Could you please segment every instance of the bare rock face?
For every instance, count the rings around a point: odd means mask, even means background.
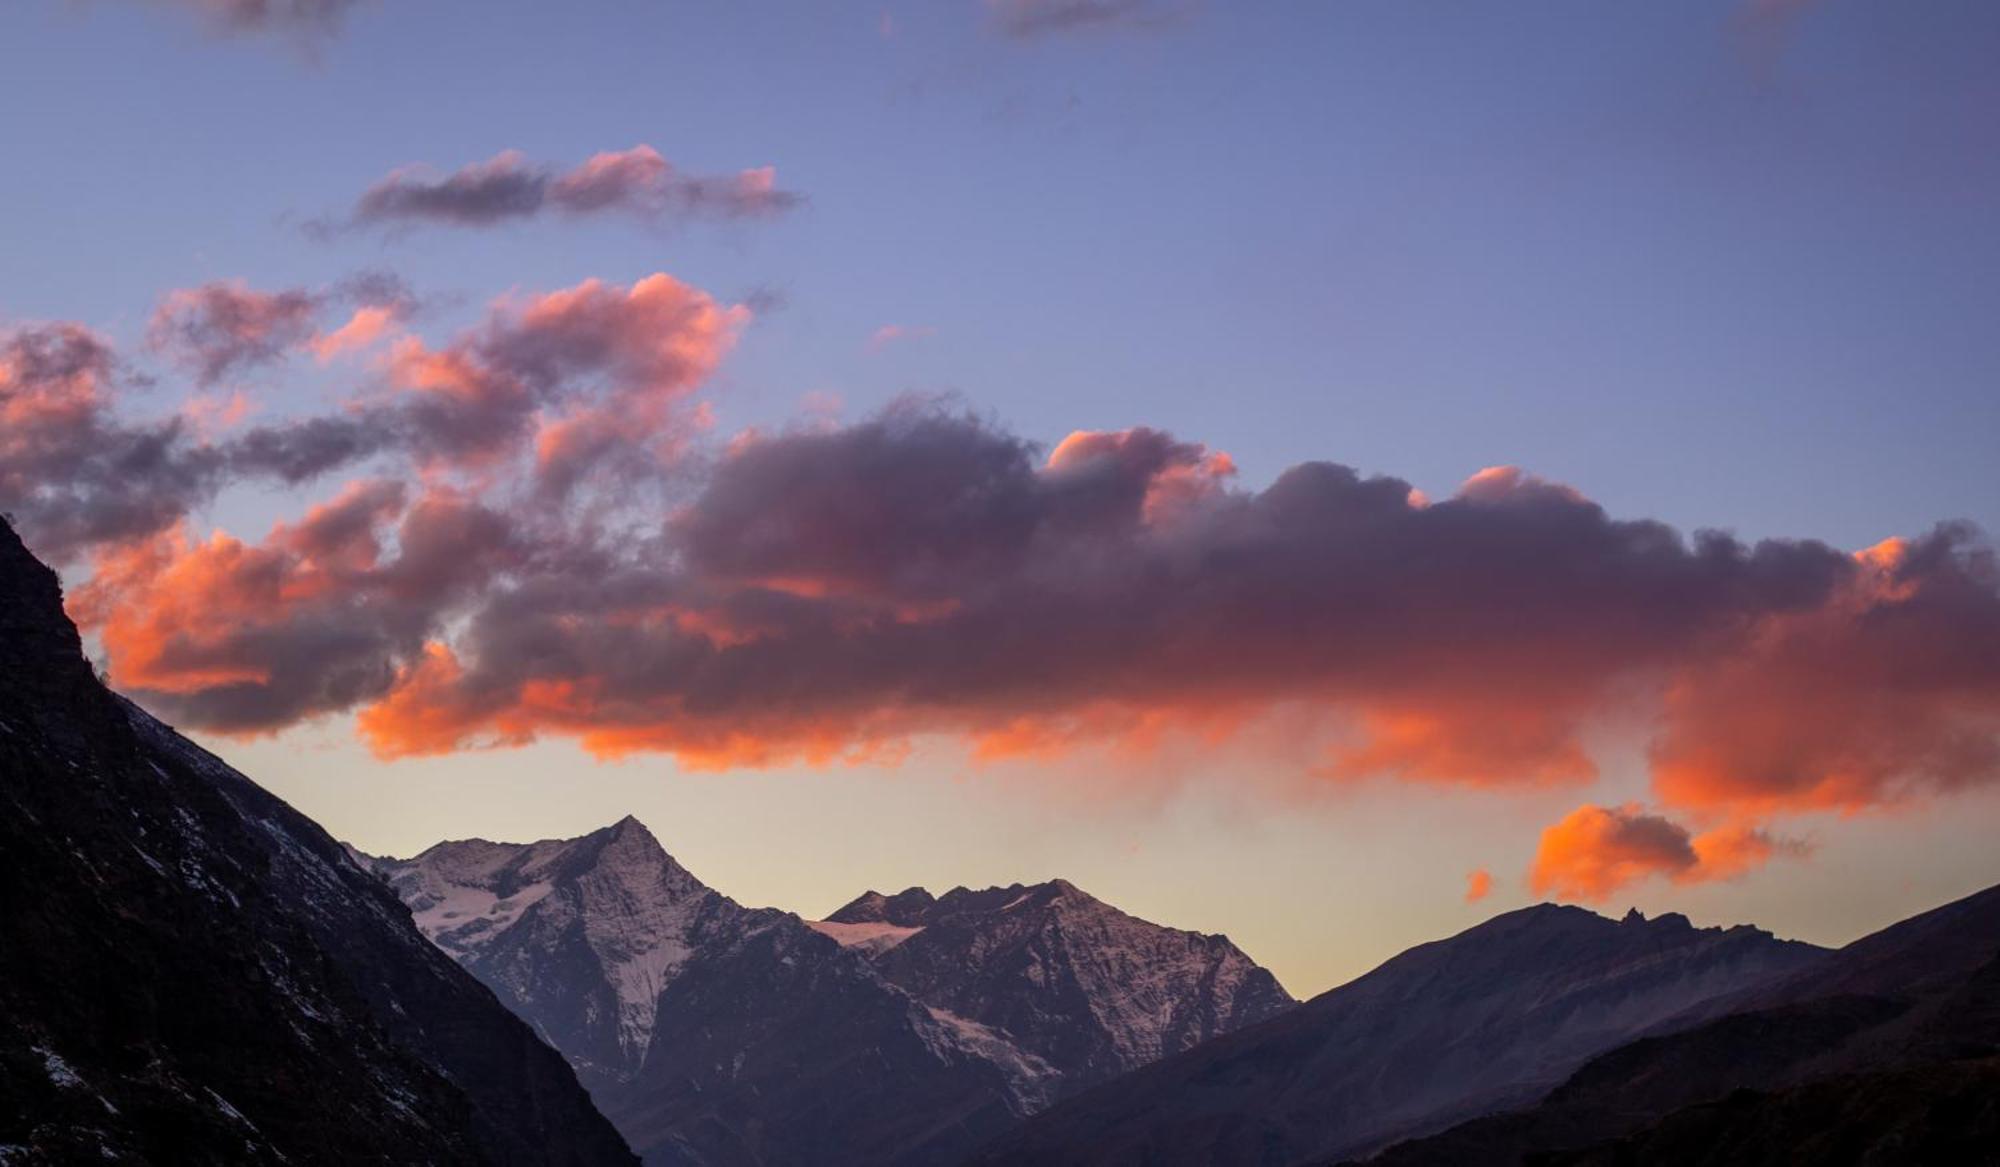
[[[417,932],[404,905],[307,818],[97,683],[63,610],[57,579],[0,523],[0,881],[0,1160],[9,1163],[388,1163],[623,1164],[634,1158],[559,1056]]]
[[[956,889],[937,899],[918,887],[891,898],[870,892],[815,926],[866,953],[884,977],[931,1005],[994,1028],[1061,1071],[1060,1094],[1071,1093],[1283,1012],[1295,1003],[1274,978],[1226,938],[1163,927],[1126,914],[1061,879],[1047,883],[980,890]]]
[[[953,1162],[1071,1090],[1292,1005],[1275,980],[1224,939],[1153,926],[1118,912],[1063,882],[933,896],[917,888],[890,898],[870,892],[825,922],[745,907],[699,883],[633,818],[579,838],[516,845],[475,840],[440,844],[409,860],[361,858],[411,906],[420,928],[568,1055],[607,1113],[651,1164],[928,1164]]]
[[[1579,908],[1543,905],[1501,915],[1454,937],[1408,950],[1368,974],[1260,1025],[1221,1037],[1069,1099],[994,1143],[976,1161],[999,1164],[1294,1164],[1360,1153],[1538,1097],[1588,1058],[1702,1002],[1772,981],[1819,962],[1825,952],[1748,927],[1697,929],[1678,915],[1615,921]]]

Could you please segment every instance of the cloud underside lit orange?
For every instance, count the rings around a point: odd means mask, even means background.
[[[1656,794],[1666,806],[1745,819],[1810,809],[1858,810],[1981,782],[1993,775],[1995,594],[1990,552],[1957,527],[1853,557],[1805,543],[1747,548],[1711,535],[1690,546],[1655,525],[1615,523],[1573,492],[1517,474],[1483,475],[1453,499],[1427,504],[1403,483],[1308,465],[1255,494],[1234,489],[1226,459],[1149,431],[1075,436],[1038,464],[1019,443],[965,418],[919,409],[857,425],[737,442],[694,499],[659,524],[657,559],[630,559],[447,492],[369,509],[350,546],[308,546],[319,513],[252,548],[228,542],[151,544],[135,567],[107,553],[81,610],[101,630],[119,680],[216,729],[256,733],[351,707],[370,746],[388,758],[571,736],[601,756],[657,751],[702,768],[896,759],[918,735],[960,737],[976,758],[1047,757],[1098,746],[1140,756],[1165,742],[1226,743],[1280,709],[1315,726],[1304,765],[1336,781],[1382,776],[1493,787],[1583,787],[1598,773],[1583,735],[1614,716],[1652,725]],[[356,673],[340,693],[271,705],[301,627],[360,636]],[[1618,872],[1655,871],[1685,880],[1738,868],[1715,855],[1690,864],[1616,862],[1545,886],[1596,896]]]
[[[1983,535],[1953,524],[1851,555],[1809,540],[1744,541],[1611,517],[1577,491],[1507,467],[1482,470],[1446,499],[1329,463],[1302,463],[1253,491],[1225,454],[1148,428],[1071,434],[1048,451],[938,402],[904,401],[869,419],[706,441],[698,393],[750,317],[662,273],[623,287],[598,282],[496,302],[481,323],[438,345],[404,330],[396,300],[376,291],[273,294],[214,284],[163,305],[158,342],[205,384],[248,366],[375,347],[375,382],[334,413],[205,436],[180,420],[135,426],[114,414],[118,361],[88,330],[58,325],[0,339],[0,494],[36,545],[93,568],[71,606],[107,650],[112,679],[180,724],[227,734],[264,734],[327,715],[354,713],[366,743],[386,758],[572,737],[600,756],[662,751],[695,768],[897,760],[922,736],[959,740],[975,759],[1048,758],[1095,748],[1142,760],[1185,747],[1283,742],[1286,765],[1333,782],[1383,778],[1490,788],[1583,789],[1598,776],[1591,743],[1608,730],[1645,735],[1655,808],[1582,806],[1545,836],[1530,885],[1595,898],[1638,878],[1726,879],[1788,848],[1767,826],[1776,815],[1894,806],[1991,782],[2000,771],[2000,570]],[[256,541],[195,534],[187,515],[231,482],[304,484],[337,472],[351,479],[341,491]]]

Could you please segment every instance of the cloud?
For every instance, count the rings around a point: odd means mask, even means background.
[[[871,333],[866,346],[868,352],[873,353],[879,352],[889,346],[898,342],[925,338],[935,335],[935,329],[927,326],[911,326],[895,324],[885,324]]]
[[[576,733],[600,750],[661,749],[715,762],[826,755],[918,732],[961,733],[990,750],[1105,738],[1163,712],[1247,717],[1285,701],[1305,701],[1350,714],[1360,739],[1335,751],[1330,767],[1491,784],[1578,782],[1591,774],[1574,736],[1617,677],[1668,663],[1690,635],[1747,607],[1816,602],[1848,560],[1816,545],[1752,550],[1715,536],[1690,549],[1657,524],[1613,522],[1573,493],[1520,475],[1481,480],[1460,497],[1415,507],[1407,484],[1318,463],[1293,469],[1261,493],[1233,491],[1226,458],[1152,430],[1071,435],[1045,461],[1025,442],[964,416],[915,403],[857,425],[759,438],[736,444],[664,530],[666,559],[536,588],[472,618],[452,654],[421,661],[403,710],[446,704],[463,720],[458,740],[439,738],[437,710],[426,707],[426,740],[401,743],[390,711],[371,722],[379,747],[435,749],[493,734]]]
[[[1839,588],[1823,605],[1765,616],[1751,632],[1689,660],[1667,692],[1661,732],[1651,751],[1659,795],[1676,806],[1740,806],[1762,813],[1784,810],[1854,810],[1909,801],[1990,781],[2000,769],[2000,570],[1993,548],[1967,525],[1950,523],[1916,539],[1893,539],[1854,556]]]
[[[497,307],[488,322],[437,350],[412,341],[391,361],[389,409],[413,467],[455,475],[511,525],[508,572],[469,584],[451,620],[426,623],[424,637],[375,636],[385,688],[358,706],[369,741],[386,756],[571,735],[603,754],[652,749],[714,767],[878,755],[925,733],[954,736],[985,758],[1147,740],[1178,721],[1222,740],[1284,710],[1306,710],[1321,729],[1305,762],[1334,781],[1377,777],[1501,787],[1583,786],[1597,773],[1585,734],[1606,721],[1656,725],[1655,790],[1662,804],[1736,828],[1693,835],[1659,815],[1597,810],[1599,867],[1548,859],[1541,885],[1584,895],[1650,871],[1684,879],[1744,871],[1782,848],[1754,826],[1789,808],[1877,805],[1991,781],[1996,658],[1985,649],[2000,596],[1983,543],[1962,527],[1858,558],[1810,541],[1741,542],[1610,517],[1578,492],[1511,469],[1482,471],[1444,500],[1324,462],[1295,467],[1261,490],[1240,489],[1227,456],[1148,428],[1072,434],[1049,451],[941,404],[911,400],[862,422],[743,437],[691,463],[685,406],[734,336],[732,312],[664,276],[623,289],[594,283]],[[143,674],[175,714],[203,723],[202,683],[174,684],[165,656]],[[1796,760],[1777,772],[1756,765],[1765,755]]]
[[[152,317],[147,338],[153,347],[189,369],[201,385],[212,385],[232,372],[274,362],[312,338],[320,301],[315,295],[299,290],[265,293],[253,291],[240,282],[215,282],[195,288],[176,290],[164,297]]]
[[[660,274],[623,288],[591,280],[569,289],[497,302],[482,323],[434,349],[401,329],[416,303],[399,281],[379,274],[352,278],[324,291],[257,292],[232,282],[169,294],[156,317],[152,347],[199,385],[308,352],[324,358],[396,336],[381,359],[380,385],[333,412],[251,426],[239,424],[256,402],[238,392],[224,406],[199,393],[176,415],[154,421],[126,421],[120,401],[136,377],[104,339],[77,324],[35,325],[0,333],[0,500],[39,553],[62,564],[85,559],[97,550],[162,535],[229,486],[249,481],[298,486],[372,458],[387,457],[410,473],[521,474],[558,499],[588,487],[629,489],[640,498],[703,420],[685,399],[725,354],[750,314]],[[332,305],[356,305],[345,323],[327,333],[316,322]]]
[[[1579,491],[1506,466],[1482,470],[1442,497],[1328,462],[1308,462],[1247,486],[1226,454],[1149,427],[1072,433],[1047,448],[941,400],[908,399],[871,417],[709,440],[703,394],[750,315],[662,272],[625,286],[598,281],[496,300],[473,326],[441,339],[374,325],[362,310],[401,296],[351,282],[309,295],[319,314],[282,313],[237,284],[175,304],[164,350],[196,383],[265,362],[376,348],[362,387],[334,410],[263,425],[197,426],[198,410],[129,421],[120,400],[135,375],[98,336],[73,324],[18,327],[0,341],[0,499],[43,553],[96,567],[78,614],[106,643],[113,678],[180,723],[227,732],[268,732],[315,717],[349,712],[385,757],[568,736],[600,754],[663,751],[694,767],[894,757],[924,736],[957,741],[976,759],[1240,741],[1287,752],[1265,763],[1336,783],[1384,779],[1505,789],[1582,788],[1595,779],[1601,732],[1645,735],[1650,766],[1649,808],[1586,806],[1549,831],[1531,885],[1598,897],[1638,879],[1730,879],[1792,849],[1773,824],[1806,811],[1858,812],[1943,796],[2000,779],[2000,572],[1991,543],[1962,523],[1851,554],[1810,540],[1746,541],[1610,515]],[[364,483],[255,541],[197,535],[191,512],[237,482],[308,484],[342,472]]]
[[[649,223],[769,217],[793,208],[803,200],[798,194],[777,188],[774,169],[765,166],[718,177],[681,173],[651,146],[642,144],[624,151],[598,153],[569,172],[530,162],[520,151],[510,150],[443,176],[423,165],[396,170],[364,192],[344,220],[315,222],[311,229],[324,235],[345,228],[376,227],[398,228],[422,224],[482,227],[531,218],[548,211],[574,217],[617,213]]]
[[[253,290],[240,280],[215,282],[167,293],[156,307],[148,328],[148,346],[192,375],[199,385],[208,387],[232,375],[275,364],[304,347],[329,356],[380,337],[414,310],[416,301],[398,279],[382,273],[366,273],[323,291],[288,289],[272,292]],[[356,304],[354,318],[330,335],[319,332],[318,321],[325,308],[342,303]]]
[[[1698,835],[1663,815],[1649,813],[1637,802],[1615,807],[1584,804],[1544,831],[1527,879],[1535,894],[1573,900],[1600,901],[1633,884],[1657,876],[1683,884],[1735,879],[1781,853],[1803,854],[1804,844],[1775,838],[1761,828],[1733,822]]]
[[[365,5],[370,0],[164,0],[170,4],[192,11],[217,30],[237,34],[273,33],[293,36],[310,46],[337,35],[348,12]]]
[[[1180,5],[1164,3],[1159,0],[985,0],[991,24],[1004,35],[1025,39],[1111,29],[1156,28],[1179,15]]]
[[[673,424],[677,407],[714,369],[751,316],[747,308],[720,305],[711,296],[658,272],[625,288],[590,279],[571,288],[496,304],[481,326],[434,350],[413,336],[398,343],[388,355],[389,382],[400,392],[372,413],[422,463],[468,470],[499,465],[534,446],[537,479],[543,487],[564,494],[599,468],[655,466],[659,455],[670,454],[686,434]]]
[[[1493,889],[1494,879],[1489,870],[1480,867],[1468,873],[1466,877],[1466,890],[1464,896],[1466,904],[1477,903],[1487,898]]]
[[[345,421],[328,419],[276,423],[237,430],[224,440],[209,441],[200,432],[198,407],[161,420],[132,422],[120,418],[117,407],[127,376],[109,342],[75,323],[21,327],[0,333],[0,501],[38,553],[61,564],[74,561],[98,546],[146,538],[166,530],[233,481],[273,481],[293,486],[373,451],[372,443]]]
[[[430,491],[411,503],[401,482],[360,481],[295,524],[278,524],[262,544],[249,546],[222,534],[198,543],[180,531],[106,551],[71,605],[80,621],[94,627],[116,664],[117,679],[139,696],[219,733],[261,732],[381,697],[394,681],[390,660],[417,652],[459,600],[473,593],[510,561],[509,525],[501,516],[449,491]],[[392,523],[394,554],[384,552],[383,526]]]

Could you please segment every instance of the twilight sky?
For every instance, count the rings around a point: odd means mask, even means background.
[[[1988,532],[2000,529],[2000,10],[1978,0],[1715,0],[1657,5],[1039,0],[701,5],[646,0],[25,0],[0,20],[0,504],[65,576],[72,608],[116,684],[363,849],[405,855],[441,838],[568,836],[636,812],[697,875],[741,900],[821,915],[862,890],[1068,878],[1139,915],[1234,938],[1300,995],[1323,990],[1399,950],[1540,897],[1669,911],[1833,944],[2000,878],[2000,572]]]

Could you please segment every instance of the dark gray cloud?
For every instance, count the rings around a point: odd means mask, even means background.
[[[344,220],[316,222],[311,228],[320,235],[358,227],[397,228],[425,224],[482,228],[550,211],[575,216],[615,213],[649,222],[766,217],[792,209],[802,201],[798,194],[776,188],[774,171],[764,167],[727,175],[689,175],[678,170],[650,146],[641,145],[625,151],[601,153],[567,172],[531,161],[513,149],[445,175],[422,166],[396,170],[364,192]]]

